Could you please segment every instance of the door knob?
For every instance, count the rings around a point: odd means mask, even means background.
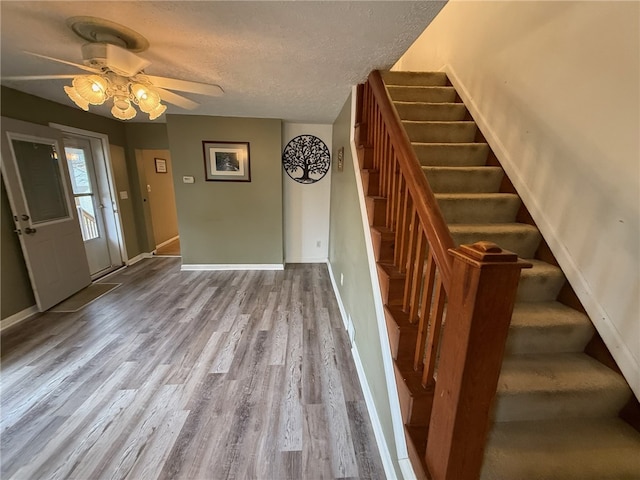
[[[24,230],[26,234],[34,234],[36,233],[36,229],[35,228],[27,227]]]
[[[30,217],[28,215],[24,214],[22,214],[21,217],[22,220],[25,221],[29,220]]]

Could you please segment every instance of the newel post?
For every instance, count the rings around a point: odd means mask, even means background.
[[[427,468],[433,480],[476,480],[480,474],[490,415],[502,362],[507,334],[513,309],[521,269],[530,265],[518,260],[517,255],[504,250],[489,242],[479,242],[473,245],[448,250],[453,257],[452,278],[440,354],[426,453]]]

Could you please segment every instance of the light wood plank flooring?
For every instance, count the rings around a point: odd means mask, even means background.
[[[149,258],[105,280],[124,284],[76,313],[45,313],[9,330],[2,335],[1,408],[1,479],[296,479],[383,479],[384,473],[341,319],[325,265],[290,265],[282,272],[180,272],[180,258]]]

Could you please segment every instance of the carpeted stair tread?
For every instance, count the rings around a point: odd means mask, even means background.
[[[550,354],[511,355],[504,358],[498,383],[494,417],[496,421],[542,420],[555,418],[590,417],[616,416],[629,399],[631,392],[625,381],[620,375],[584,353],[566,353]]]
[[[522,200],[516,195],[505,193],[449,193],[443,194],[439,193],[435,196],[445,220],[449,224],[490,223],[506,224],[514,222]]]
[[[489,435],[481,476],[481,480],[640,480],[640,434],[617,417],[610,419],[564,419],[558,420],[496,423]]]
[[[517,223],[507,223],[503,224],[450,224],[449,227],[450,232],[456,245],[467,244],[471,244],[481,241],[490,241],[495,243],[503,249],[516,253],[519,257],[528,259],[533,257],[541,239],[539,231],[533,226],[527,224]]]
[[[432,142],[439,143],[469,143],[474,141],[477,129],[475,122],[471,121],[437,122],[439,121],[402,121],[403,125],[412,143],[428,143]]]
[[[562,270],[558,267],[543,261],[534,259],[527,259],[528,263],[532,264],[532,268],[522,269],[516,297],[517,302],[551,302],[556,300],[558,295],[566,280]]]
[[[471,142],[463,143],[435,143],[411,142],[414,150],[422,166],[445,166],[454,167],[477,166],[484,166],[487,160],[489,149],[488,144],[484,143],[475,143]]]
[[[415,73],[390,72],[383,74],[389,93],[449,228],[455,244],[469,244],[484,240],[496,242],[501,248],[515,252],[533,266],[522,270],[494,408],[494,423],[490,429],[481,480],[569,480],[640,479],[640,435],[616,416],[632,394],[624,378],[582,352],[596,331],[587,316],[556,301],[567,280],[559,267],[534,258],[542,237],[535,226],[514,222],[522,203],[517,195],[499,193],[504,177],[502,168],[486,165],[491,151],[486,143],[476,142],[481,136],[467,109],[442,73],[422,75]],[[390,277],[400,277],[395,269],[383,269]],[[420,445],[417,456],[424,455],[424,445]]]
[[[448,85],[448,78],[444,72],[416,72],[394,71],[385,71],[381,72],[384,83],[388,86],[391,85],[400,85],[407,86],[411,85],[418,86],[444,86]]]
[[[582,352],[594,333],[594,328],[587,316],[576,310],[557,302],[517,302],[514,308],[506,346],[506,354],[556,353],[569,352]]]
[[[415,102],[394,102],[395,107],[399,115],[402,120],[427,121],[459,121],[464,120],[467,112],[466,107],[461,103],[437,103]]]
[[[498,192],[504,175],[502,168],[490,166],[470,166],[460,167],[438,166],[423,166],[422,169],[425,174],[434,193],[487,193]]]
[[[392,86],[387,86],[387,89],[392,101],[406,101],[415,102],[438,103],[454,103],[457,95],[455,89],[450,86]]]

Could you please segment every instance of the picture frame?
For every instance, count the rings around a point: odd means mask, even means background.
[[[250,155],[249,142],[207,141],[202,141],[205,169],[205,181],[251,182],[250,167]]]
[[[155,169],[156,173],[167,173],[167,162],[165,159],[159,158],[154,158],[155,165]]]

